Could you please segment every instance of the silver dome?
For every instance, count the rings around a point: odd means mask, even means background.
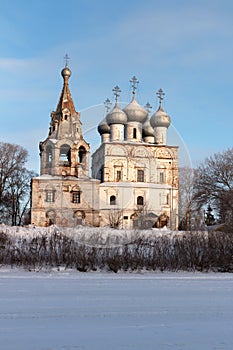
[[[127,120],[127,116],[125,112],[119,107],[117,102],[112,110],[112,111],[107,114],[106,119],[108,125],[115,124],[126,124]]]
[[[110,134],[110,128],[106,120],[106,116],[99,124],[98,127],[98,131],[100,135],[105,134]]]
[[[132,100],[124,109],[124,111],[127,115],[127,121],[130,122],[138,122],[143,123],[148,115],[148,113],[143,107],[138,104],[134,96]]]
[[[143,136],[154,136],[154,131],[150,123],[149,117],[148,116],[143,124],[142,128]]]
[[[168,128],[170,126],[171,120],[168,114],[166,114],[163,110],[161,106],[160,106],[158,110],[153,114],[150,120],[150,125],[151,123],[152,128],[159,127],[164,127]]]

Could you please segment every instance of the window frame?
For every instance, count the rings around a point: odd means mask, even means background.
[[[81,191],[73,191],[72,194],[72,203],[77,204],[81,203]]]
[[[145,177],[144,170],[142,169],[137,169],[137,182],[145,182]]]
[[[55,192],[57,191],[53,190],[46,190],[46,197],[45,201],[48,203],[54,203],[55,201]]]
[[[122,180],[122,171],[120,170],[116,170],[116,181],[118,182]]]

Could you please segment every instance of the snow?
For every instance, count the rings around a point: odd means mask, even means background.
[[[106,245],[116,246],[116,240],[120,245],[128,243],[134,240],[139,235],[142,237],[149,237],[169,235],[173,234],[176,235],[182,234],[181,231],[173,231],[169,230],[166,226],[160,229],[155,228],[146,230],[142,230],[118,229],[118,230],[108,227],[92,227],[88,226],[66,227],[59,227],[55,225],[47,227],[41,227],[32,225],[24,226],[8,226],[0,223],[0,233],[5,233],[11,237],[12,241],[16,243],[18,239],[25,238],[29,240],[35,237],[47,236],[48,237],[56,233],[60,233],[72,238],[76,241],[87,244],[87,245],[100,246],[104,247]]]
[[[76,349],[91,350],[129,350],[163,350],[167,349],[178,350],[197,350],[232,349],[233,339],[233,274],[205,273],[139,273],[81,273],[74,271],[31,272],[27,271],[0,268],[0,347],[4,350],[72,350]]]

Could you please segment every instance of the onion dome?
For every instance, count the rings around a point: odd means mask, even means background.
[[[115,124],[121,124],[125,125],[127,122],[127,116],[125,112],[119,107],[117,101],[114,107],[111,112],[108,113],[106,117],[106,121],[108,125]]]
[[[106,120],[106,118],[105,118],[99,123],[98,127],[98,131],[100,135],[105,134],[110,134],[110,128]]]
[[[138,122],[143,123],[146,119],[148,115],[148,112],[141,106],[137,103],[135,96],[133,96],[133,98],[131,102],[124,108],[124,111],[127,115],[127,121],[130,122]]]
[[[71,75],[72,74],[70,69],[69,68],[67,64],[65,67],[65,68],[62,69],[61,74],[64,79],[67,78],[69,78]]]
[[[166,114],[162,108],[162,106],[160,105],[158,110],[153,114],[150,120],[150,125],[151,123],[152,128],[159,127],[164,127],[168,128],[170,126],[171,120],[168,114]]]
[[[154,131],[150,123],[150,121],[148,117],[147,117],[144,123],[143,124],[142,128],[143,136],[154,136]]]

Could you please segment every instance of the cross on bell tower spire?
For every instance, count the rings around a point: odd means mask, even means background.
[[[68,63],[70,59],[70,58],[66,52],[66,55],[64,57],[65,62],[65,66],[68,67]]]

